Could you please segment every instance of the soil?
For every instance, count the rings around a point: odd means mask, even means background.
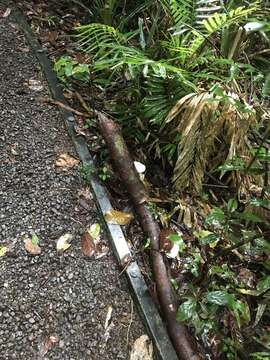
[[[76,157],[70,141],[65,131],[60,113],[54,108],[40,101],[40,97],[48,95],[48,89],[40,69],[23,36],[17,28],[11,11],[10,15],[4,17],[0,15],[0,61],[1,65],[0,90],[0,246],[8,246],[10,250],[6,255],[0,258],[0,359],[36,359],[40,358],[56,360],[109,359],[128,359],[131,346],[145,331],[136,311],[131,312],[132,302],[125,279],[121,276],[112,252],[98,260],[90,260],[84,256],[80,248],[80,239],[85,230],[92,224],[101,222],[91,194],[82,201],[81,194],[89,194],[89,190],[81,178],[78,165],[67,171],[54,165],[60,154],[67,153],[71,156]],[[26,252],[23,240],[25,236],[30,236],[33,232],[40,238],[41,255],[33,256]],[[74,237],[70,248],[61,254],[56,252],[56,240],[65,233],[71,233]],[[55,336],[56,342],[44,355],[44,345],[51,336]],[[105,330],[105,321],[110,305],[113,309],[109,327]],[[0,0],[0,14],[4,14],[9,5],[7,1]],[[110,247],[106,236],[102,231],[102,242]]]

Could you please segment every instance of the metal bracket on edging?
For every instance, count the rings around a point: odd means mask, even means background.
[[[128,279],[147,328],[156,348],[158,356],[163,360],[177,360],[178,358],[167,333],[166,328],[160,316],[156,307],[151,298],[140,270],[136,262],[131,262],[125,270],[126,275]],[[55,73],[52,69],[52,65],[45,51],[41,46],[35,35],[27,22],[27,20],[20,10],[15,6],[13,14],[25,37],[32,49],[42,68],[46,78],[52,95],[54,99],[63,103],[67,104]],[[89,152],[85,138],[77,135],[74,129],[75,119],[72,113],[64,109],[60,109],[68,132],[79,156],[83,165],[89,165],[93,167],[94,163]],[[106,225],[114,251],[120,263],[131,255],[126,239],[120,226],[109,224],[104,221]],[[96,179],[92,178],[91,185],[98,206],[103,216],[112,208],[111,204],[105,189]]]

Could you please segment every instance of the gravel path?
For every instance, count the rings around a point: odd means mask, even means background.
[[[83,197],[87,192],[86,186],[80,178],[78,167],[65,171],[55,166],[55,161],[60,154],[65,153],[76,156],[69,139],[66,134],[61,117],[56,109],[39,101],[39,97],[48,95],[47,86],[32,54],[21,33],[17,30],[11,14],[7,18],[0,17],[0,195],[0,245],[6,245],[12,249],[11,253],[0,258],[0,359],[16,360],[39,359],[45,342],[53,335],[60,340],[42,357],[46,359],[76,360],[89,359],[129,359],[130,345],[145,331],[135,311],[129,333],[129,346],[127,346],[127,335],[131,318],[131,300],[125,279],[119,278],[119,271],[111,252],[106,256],[98,260],[85,259],[80,249],[80,238],[85,229],[94,223],[99,222],[98,214],[92,199]],[[33,231],[39,236],[42,251],[40,256],[31,256],[24,248],[23,238],[30,235]],[[64,233],[71,233],[75,236],[71,247],[61,255],[57,254],[55,242]],[[110,305],[113,310],[110,324],[106,332],[104,325]],[[5,12],[7,2],[0,0],[0,15]],[[107,242],[102,234],[102,241]]]

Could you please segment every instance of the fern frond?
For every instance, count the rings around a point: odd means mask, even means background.
[[[208,35],[210,35],[222,29],[222,28],[230,26],[232,24],[234,24],[247,18],[247,16],[253,13],[257,10],[257,6],[256,4],[249,7],[239,7],[230,11],[229,13],[225,14],[214,13],[213,15],[203,21],[202,23]]]
[[[93,53],[105,48],[109,47],[112,43],[123,44],[127,41],[126,37],[116,29],[113,27],[108,25],[97,23],[92,23],[92,24],[81,26],[76,28],[75,31],[77,32],[78,44],[85,52],[89,53]]]
[[[144,116],[152,123],[156,124],[162,127],[165,119],[173,105],[175,103],[182,97],[184,92],[182,87],[182,83],[180,79],[176,76],[171,76],[164,79],[160,77],[156,76],[149,76],[144,83],[144,89],[147,95],[144,98],[141,104],[143,109]]]
[[[219,0],[205,0],[207,1],[199,0],[169,0],[165,1],[170,3],[170,12],[174,23],[173,26],[174,35],[180,35],[187,32],[190,28],[197,29],[201,29],[203,20],[207,19],[211,14],[218,12],[222,10],[222,2]]]

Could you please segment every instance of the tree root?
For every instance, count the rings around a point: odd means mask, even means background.
[[[173,343],[179,359],[184,360],[197,360],[202,359],[196,347],[195,341],[189,334],[186,327],[178,322],[176,319],[177,303],[168,277],[166,267],[162,255],[159,250],[159,237],[160,229],[158,225],[154,220],[146,205],[146,196],[144,187],[138,176],[126,145],[121,133],[119,126],[111,119],[101,113],[97,113],[99,129],[106,143],[115,167],[119,174],[123,183],[126,188],[133,203],[136,212],[138,216],[143,229],[150,239],[151,243],[151,254],[152,268],[156,283],[159,301],[167,326],[169,334]]]

